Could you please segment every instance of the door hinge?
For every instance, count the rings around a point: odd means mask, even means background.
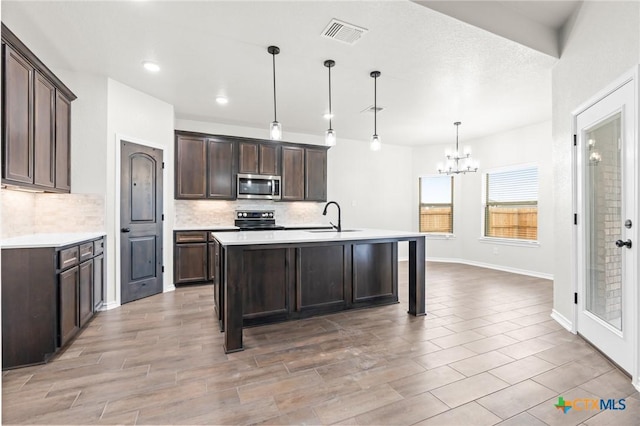
[[[573,146],[577,146],[577,134],[574,134],[573,137]]]
[[[161,215],[161,220],[164,221],[164,214]]]
[[[574,294],[574,304],[578,304],[578,294],[576,291]]]
[[[163,264],[162,267],[162,272],[165,272],[165,268]]]
[[[574,213],[574,225],[577,225],[578,223],[578,217],[577,213]]]
[[[165,163],[163,161],[162,163],[162,169],[166,168],[165,167]]]

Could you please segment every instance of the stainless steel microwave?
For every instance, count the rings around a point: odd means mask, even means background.
[[[248,174],[237,174],[237,199],[258,199],[281,200],[281,177],[279,176],[260,175]]]

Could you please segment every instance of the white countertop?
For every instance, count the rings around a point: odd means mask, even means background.
[[[26,235],[22,236],[9,238],[0,240],[0,248],[27,248],[50,247],[60,247],[95,239],[102,237],[106,235],[104,232],[82,232],[80,233],[47,233]]]
[[[283,226],[288,229],[296,229],[307,228],[311,229],[318,228],[316,229],[327,228],[332,228],[331,224],[325,223],[306,223],[300,224],[292,223],[286,224],[288,223],[277,223],[277,225],[282,226]]]
[[[232,226],[226,225],[191,225],[189,226],[180,226],[174,227],[174,231],[211,231],[215,230],[222,231],[237,231],[239,228],[236,226],[230,225]]]
[[[394,238],[407,238],[424,237],[424,235],[416,232],[372,229],[359,229],[352,232],[339,232],[332,230],[321,230],[326,232],[319,232],[299,230],[265,231],[253,231],[227,232],[213,233],[214,237],[224,246],[263,244],[278,244],[297,243],[320,242],[330,242]]]
[[[174,231],[238,231],[239,227],[231,225],[190,225],[188,226],[180,226],[174,227]],[[296,229],[307,228],[312,229],[331,228],[331,225],[327,224],[314,223],[308,224],[309,223],[299,224],[289,224],[277,223],[278,226],[283,226],[288,229]]]

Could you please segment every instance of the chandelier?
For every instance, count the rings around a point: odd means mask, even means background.
[[[458,133],[458,129],[461,122],[454,122],[456,129],[456,142],[455,151],[451,152],[451,150],[446,150],[445,155],[447,160],[446,163],[438,163],[438,173],[448,175],[461,174],[465,174],[468,172],[477,172],[478,168],[478,163],[472,160],[470,147],[465,147],[462,153],[459,150]]]

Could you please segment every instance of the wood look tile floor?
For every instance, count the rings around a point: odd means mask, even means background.
[[[565,330],[549,317],[552,305],[551,281],[463,265],[431,263],[427,266],[427,317],[407,316],[406,264],[400,263],[400,304],[245,329],[245,351],[227,355],[222,350],[223,337],[214,320],[212,286],[189,286],[100,313],[64,352],[49,364],[2,372],[2,422],[6,424],[192,424],[495,425],[640,425],[640,397],[628,378],[583,340]],[[571,411],[565,414],[553,407],[559,398],[626,398],[625,411]]]

